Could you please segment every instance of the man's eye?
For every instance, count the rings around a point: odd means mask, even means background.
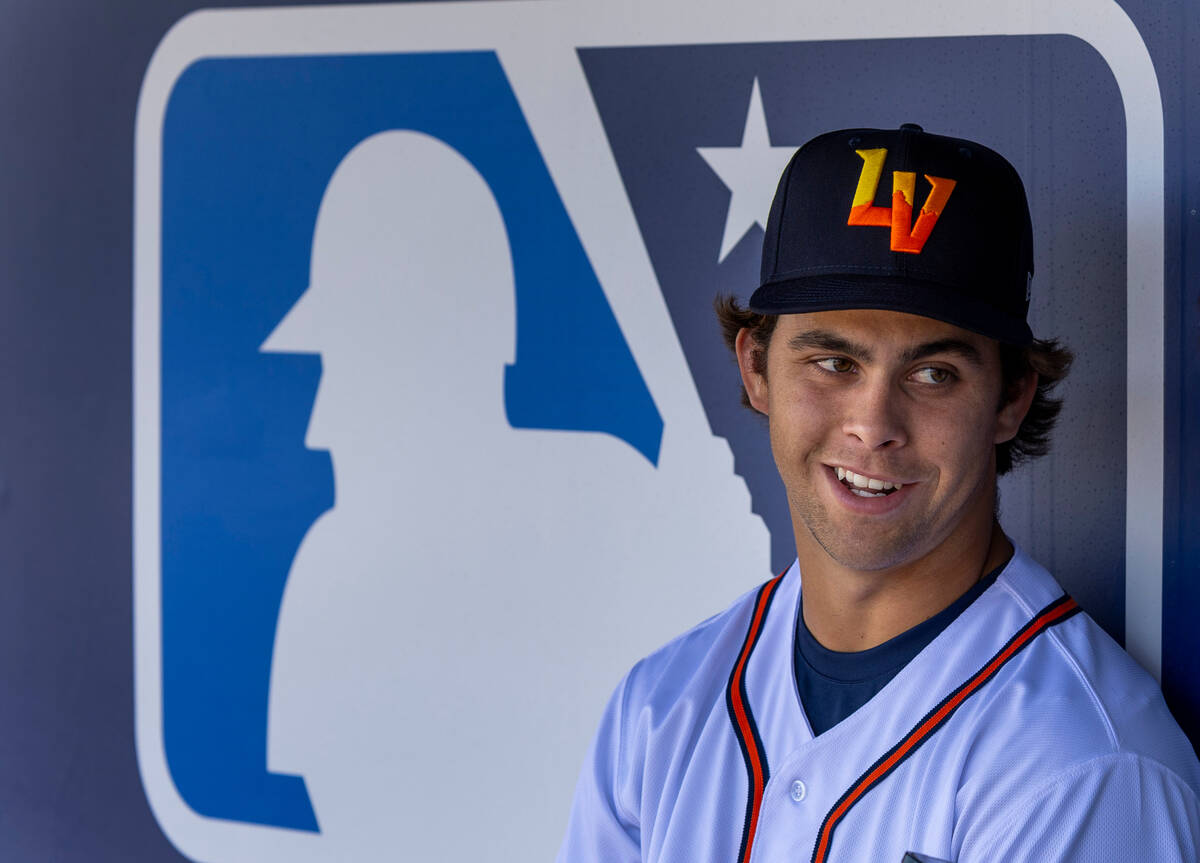
[[[831,357],[822,359],[816,361],[819,367],[829,372],[838,373],[845,373],[851,371],[854,366],[852,361],[844,357]]]
[[[948,382],[953,376],[951,372],[943,368],[935,367],[925,367],[917,370],[914,374],[914,378],[920,383],[929,384],[942,384]]]

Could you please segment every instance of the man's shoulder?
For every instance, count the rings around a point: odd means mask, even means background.
[[[957,816],[955,833],[962,846],[959,859],[1039,859],[1043,843],[1069,836],[1081,844],[1078,859],[1130,859],[1128,843],[1146,844],[1140,859],[1191,859],[1189,853],[1165,855],[1153,840],[1189,842],[1200,816],[1200,765],[1188,740],[1170,714],[1156,682],[1084,611],[1045,629],[963,711],[956,734],[948,735],[937,761],[951,772]],[[1063,591],[1045,570],[1019,553],[989,592],[983,610],[998,614],[1015,608],[1029,620]]]
[[[1046,775],[1098,759],[1145,760],[1175,772],[1195,791],[1200,794],[1200,768],[1191,744],[1169,712],[1157,682],[1084,611],[1050,627],[997,678],[998,686],[973,708],[980,735],[1021,753],[1020,761],[1033,772]],[[1032,620],[1039,610],[1063,595],[1063,590],[1046,570],[1019,551],[993,588],[1001,595],[995,601],[1015,604]]]
[[[769,611],[769,603],[781,581],[796,569],[794,567],[740,595],[728,607],[685,631],[639,661],[628,674],[625,684],[628,698],[637,703],[665,707],[685,697],[690,699],[704,692],[720,692],[726,684],[733,665],[745,642],[749,625],[759,607],[764,615]]]

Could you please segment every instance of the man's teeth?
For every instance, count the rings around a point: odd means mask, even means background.
[[[879,494],[870,494],[866,491],[860,492],[859,489],[877,492],[884,492],[901,489],[903,484],[884,481],[855,473],[838,465],[836,469],[836,474],[839,480],[853,487],[852,491],[863,496],[883,496]]]

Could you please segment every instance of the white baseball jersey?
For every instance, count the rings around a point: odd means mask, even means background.
[[[962,863],[1097,863],[1111,861],[1196,862],[1200,839],[1200,766],[1188,741],[1169,714],[1155,682],[1067,597],[1049,574],[1019,550],[995,582],[869,702],[822,735],[814,737],[797,694],[792,660],[801,581],[797,565],[634,666],[610,701],[580,777],[560,863],[746,863],[750,861],[836,863],[899,863],[906,855]]]

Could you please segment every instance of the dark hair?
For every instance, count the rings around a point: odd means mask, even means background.
[[[1046,454],[1050,448],[1050,436],[1062,406],[1062,400],[1050,397],[1050,391],[1068,374],[1073,358],[1072,352],[1057,341],[1036,339],[1029,345],[999,344],[1002,375],[1002,405],[1014,397],[1020,384],[1031,371],[1037,374],[1036,391],[1030,408],[1014,439],[996,445],[996,468],[998,476],[1007,473],[1017,464]],[[747,329],[753,342],[751,361],[753,370],[760,374],[766,374],[766,353],[779,316],[759,314],[741,306],[733,296],[718,296],[714,305],[725,343],[731,351],[736,351],[736,339],[740,330]],[[751,407],[744,385],[741,389],[741,402],[747,408]]]

